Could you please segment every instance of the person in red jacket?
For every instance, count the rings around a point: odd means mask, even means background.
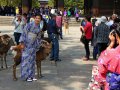
[[[89,42],[91,41],[92,37],[92,23],[89,21],[91,21],[91,17],[89,16],[85,16],[84,21],[85,19],[86,24],[83,28],[83,26],[80,26],[80,30],[85,34],[85,41],[84,45],[86,53],[86,56],[82,59],[85,60],[89,60],[90,53],[89,46]]]

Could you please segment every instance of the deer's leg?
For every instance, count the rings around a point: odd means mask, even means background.
[[[40,60],[39,65],[40,77],[41,79],[43,76],[41,70],[41,62]]]
[[[41,78],[40,77],[39,74],[40,76],[39,69],[39,62],[36,62],[37,70],[37,78]]]
[[[13,80],[17,81],[15,80],[17,80],[16,75],[16,64],[14,64],[13,67]]]
[[[1,56],[1,67],[3,70],[3,56]]]
[[[13,71],[13,80],[17,81],[15,80],[17,80],[16,73],[16,67],[21,63],[21,59],[17,60],[14,60]]]
[[[41,73],[41,61],[37,61],[39,62],[36,62],[37,68],[37,76],[38,78],[42,78],[43,77]]]
[[[9,68],[7,66],[6,57],[7,55],[5,53],[4,58],[6,69]]]

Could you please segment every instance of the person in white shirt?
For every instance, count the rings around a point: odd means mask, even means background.
[[[112,17],[110,17],[107,23],[105,24],[109,26],[109,29],[112,24],[113,24],[114,20],[113,22]]]
[[[14,35],[15,41],[17,45],[19,44],[19,40],[21,35],[23,31],[23,29],[22,16],[18,14],[17,14],[13,21],[13,23],[15,26],[14,31]]]

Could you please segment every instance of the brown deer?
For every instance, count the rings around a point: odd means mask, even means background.
[[[36,60],[37,72],[37,76],[38,78],[42,77],[41,70],[41,61],[46,59],[46,58],[49,54],[51,51],[52,45],[51,41],[47,38],[43,38],[43,41],[41,46],[37,52],[36,53]],[[20,45],[13,47],[14,49],[12,50],[16,51],[16,55],[14,55],[14,59],[13,72],[13,80],[17,80],[16,75],[16,68],[21,62],[21,57],[22,55],[21,50],[23,46],[21,45]]]
[[[11,46],[15,45],[13,40],[9,35],[5,34],[3,35],[1,35],[0,38],[0,52],[1,64],[1,68],[3,68],[3,61],[5,62],[5,66],[7,69],[7,64],[6,59],[7,53]]]

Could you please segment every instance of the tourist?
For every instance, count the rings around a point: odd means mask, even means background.
[[[98,60],[98,70],[102,80],[106,81],[105,85],[105,89],[103,90],[120,90],[120,82],[119,84],[120,80],[119,81],[120,73],[120,64],[119,66],[120,62],[120,28],[116,29],[112,31],[111,32],[109,35],[109,40],[110,38],[111,42],[110,44],[104,52],[102,52]],[[119,45],[116,45],[116,41],[117,43]],[[109,85],[107,84],[108,82],[109,84]]]
[[[63,39],[62,28],[62,17],[59,12],[56,17],[56,22],[60,36],[61,39]]]
[[[41,41],[41,33],[40,22],[42,18],[42,16],[38,14],[36,15],[35,16],[35,21],[26,25],[24,29],[23,34],[21,36],[20,40],[19,40],[21,45],[23,46],[22,56],[21,67],[21,77],[23,80],[27,80],[28,82],[31,81],[29,82],[36,80],[35,75],[35,62],[37,49],[40,47]]]
[[[59,43],[58,36],[59,34],[56,23],[56,17],[57,16],[53,15],[52,16],[48,23],[47,31],[48,35],[52,42],[52,48],[50,57],[50,61],[54,62],[58,61],[62,61],[59,59]]]
[[[98,47],[98,54],[99,56],[101,52],[106,49],[107,46],[109,41],[109,38],[108,38],[110,30],[108,26],[105,24],[107,20],[105,16],[102,16],[101,18],[101,22],[97,27],[95,31],[95,33],[96,37],[95,35],[97,42],[96,40]]]
[[[15,41],[17,45],[19,44],[19,40],[21,35],[23,31],[23,29],[22,16],[20,14],[16,14],[18,15],[14,18],[13,23],[15,26],[14,31],[14,35]]]
[[[90,40],[91,42],[92,36],[92,25],[90,21],[91,21],[91,17],[89,16],[85,16],[84,21],[85,19],[86,24],[83,28],[83,26],[80,26],[80,30],[84,33],[85,37],[85,41],[84,45],[86,53],[85,57],[83,57],[83,60],[89,60],[90,55],[89,44]]]

